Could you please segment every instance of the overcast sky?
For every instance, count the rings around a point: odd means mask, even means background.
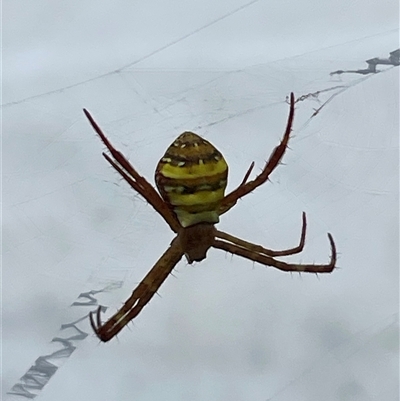
[[[302,210],[308,214],[308,233],[305,252],[288,260],[321,263],[329,261],[328,231],[335,237],[339,253],[339,269],[326,276],[286,274],[212,249],[205,261],[190,266],[182,260],[156,296],[133,323],[107,345],[98,342],[85,319],[78,323],[83,337],[70,340],[76,351],[55,355],[47,360],[59,368],[42,388],[29,390],[41,400],[111,400],[278,401],[395,400],[398,395],[398,242],[398,181],[399,83],[398,68],[377,66],[383,72],[373,75],[348,74],[330,75],[331,71],[366,69],[365,59],[385,57],[398,47],[398,2],[301,1],[203,2],[119,1],[22,2],[18,0],[3,4],[3,337],[2,393],[5,400],[27,400],[27,396],[5,395],[38,358],[62,350],[55,337],[66,338],[77,333],[59,328],[81,318],[97,306],[72,305],[82,292],[109,289],[93,295],[95,302],[109,307],[106,317],[115,312],[174,238],[162,219],[124,184],[101,156],[103,148],[80,111],[88,107],[113,142],[151,182],[158,159],[178,134],[189,129],[209,139],[224,155],[230,167],[229,189],[238,184],[252,160],[257,173],[283,134],[289,108],[284,99],[292,91],[305,99],[297,104],[291,148],[269,182],[242,201],[221,219],[219,229],[276,250],[295,245],[300,237]]]

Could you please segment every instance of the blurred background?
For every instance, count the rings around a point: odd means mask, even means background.
[[[398,3],[391,0],[382,2],[252,1],[116,1],[24,2],[17,0],[3,4],[3,237],[2,312],[3,348],[2,395],[5,400],[114,400],[273,401],[394,400],[398,398],[399,202],[398,134],[399,130],[399,75],[395,64],[374,64],[378,73],[367,73],[372,58],[387,59],[399,46]],[[252,160],[257,174],[283,135],[289,109],[286,99],[292,90],[298,99],[292,139],[283,163],[271,176],[271,181],[238,203],[235,208],[221,218],[219,229],[269,248],[280,249],[298,244],[302,210],[308,214],[308,233],[304,252],[286,260],[321,263],[329,261],[328,231],[334,236],[339,253],[338,268],[331,275],[291,275],[212,249],[205,261],[190,266],[182,260],[154,298],[137,319],[107,344],[99,343],[88,324],[87,314],[100,304],[108,307],[103,319],[116,311],[170,243],[174,235],[160,217],[124,183],[102,157],[103,147],[82,114],[83,106],[89,110],[115,146],[125,154],[140,173],[152,182],[156,163],[174,139],[188,129],[210,140],[224,155],[230,167],[228,190],[239,184]]]

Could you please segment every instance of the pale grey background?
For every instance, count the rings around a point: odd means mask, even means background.
[[[47,1],[3,3],[3,305],[3,395],[41,354],[49,353],[49,343],[62,323],[69,321],[70,305],[83,290],[98,288],[105,279],[125,279],[123,288],[103,298],[115,311],[173,238],[162,220],[122,182],[101,157],[102,147],[80,112],[86,106],[115,143],[150,180],[159,157],[180,132],[191,129],[211,140],[224,154],[230,165],[230,187],[238,183],[253,159],[257,173],[284,131],[288,109],[284,99],[293,90],[298,96],[342,85],[352,85],[328,103],[314,119],[308,118],[334,91],[298,104],[291,149],[269,183],[245,199],[221,220],[220,229],[275,249],[294,245],[299,237],[301,211],[307,211],[309,227],[306,251],[292,260],[327,262],[329,254],[326,232],[333,232],[340,254],[339,269],[329,276],[292,276],[211,250],[207,260],[193,267],[181,262],[156,297],[132,325],[110,344],[99,344],[95,337],[89,337],[44,388],[40,400],[268,400],[396,400],[398,392],[398,68],[373,76],[328,76],[332,70],[366,68],[365,59],[386,55],[398,47],[398,2],[353,2],[281,1],[227,2],[154,0],[133,2],[73,1],[66,3]]]

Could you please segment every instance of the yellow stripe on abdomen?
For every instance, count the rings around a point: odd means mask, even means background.
[[[221,153],[211,144],[194,133],[186,132],[179,136],[167,150],[165,154],[158,164],[155,175],[156,184],[163,199],[169,204],[176,214],[182,226],[185,227],[204,222],[215,223],[219,221],[218,209],[220,201],[223,199],[227,181],[228,167]]]
[[[174,160],[170,158],[163,158],[161,161],[164,159],[166,160],[163,165],[160,171],[164,177],[168,178],[177,179],[192,179],[202,177],[208,177],[212,176],[216,174],[223,173],[227,170],[227,166],[225,161],[221,155],[221,159],[216,155],[213,156],[218,158],[213,160],[198,159],[199,164],[192,164],[184,161],[181,154],[179,162],[174,165],[170,163]]]

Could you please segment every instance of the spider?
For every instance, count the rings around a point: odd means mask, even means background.
[[[205,259],[208,250],[212,247],[288,272],[331,273],[335,267],[337,254],[332,234],[328,234],[331,250],[330,262],[325,264],[300,264],[286,263],[274,258],[300,253],[304,248],[307,222],[305,213],[302,214],[302,228],[299,244],[293,248],[281,250],[272,250],[246,241],[216,229],[215,224],[219,222],[219,216],[228,211],[236,204],[238,200],[266,182],[269,176],[281,161],[289,141],[294,116],[295,98],[291,92],[290,101],[290,110],[284,136],[280,143],[273,151],[260,174],[250,181],[248,180],[254,166],[253,161],[239,186],[227,195],[223,195],[227,184],[228,167],[224,157],[211,143],[191,132],[184,132],[173,142],[157,165],[155,173],[155,181],[159,192],[143,177],[136,170],[122,154],[114,148],[88,111],[84,109],[85,114],[93,128],[109,151],[111,156],[103,152],[103,156],[131,187],[141,195],[161,216],[176,235],[168,248],[136,288],[121,308],[105,323],[101,322],[101,305],[95,314],[90,312],[90,323],[100,341],[106,342],[113,338],[133,319],[137,316],[154,295],[184,254],[189,264]]]

